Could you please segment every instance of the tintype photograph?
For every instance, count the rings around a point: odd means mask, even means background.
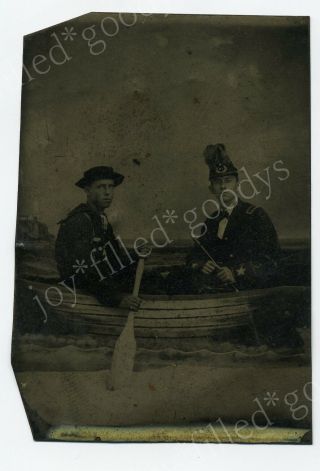
[[[22,69],[21,124],[12,356],[12,365],[34,439],[42,441],[244,443],[312,444],[310,257],[310,57],[308,17],[91,13],[25,36]]]

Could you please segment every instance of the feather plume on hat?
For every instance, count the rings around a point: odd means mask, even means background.
[[[206,164],[210,167],[220,160],[223,160],[226,155],[228,157],[225,151],[225,146],[226,145],[218,143],[220,144],[211,145],[213,144],[207,145],[207,146],[204,151],[203,154],[204,155]]]
[[[213,145],[211,144],[206,147],[203,153],[204,158],[206,163],[209,167],[209,179],[221,176],[232,175],[237,175],[237,168],[233,164],[226,152],[225,145],[220,143]]]

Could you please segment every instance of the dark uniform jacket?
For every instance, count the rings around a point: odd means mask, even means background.
[[[240,200],[228,218],[228,222],[222,239],[217,237],[219,223],[226,214],[215,212],[205,222],[206,229],[202,231],[202,236],[198,239],[216,262],[220,265],[229,267],[232,271],[236,280],[236,285],[241,289],[270,286],[276,282],[279,248],[277,234],[271,220],[263,209]],[[187,259],[188,266],[196,268],[196,265],[206,262],[209,258],[196,243]]]
[[[102,302],[107,305],[118,305],[124,293],[128,293],[132,288],[132,276],[135,259],[120,244],[116,239],[110,222],[105,228],[100,214],[86,204],[80,204],[68,214],[66,218],[61,221],[55,247],[55,254],[57,265],[61,278],[67,283],[74,274],[76,288],[85,289],[93,294]],[[96,263],[96,268],[93,264],[92,258]]]

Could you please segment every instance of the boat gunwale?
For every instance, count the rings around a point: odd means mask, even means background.
[[[193,321],[199,320],[200,321],[206,319],[211,319],[215,318],[218,322],[223,322],[223,319],[228,318],[230,319],[235,318],[242,316],[249,316],[253,314],[253,310],[242,310],[242,309],[237,312],[219,314],[213,313],[204,316],[198,315],[193,316],[165,317],[155,317],[139,316],[138,313],[135,316],[135,321],[145,320],[150,322],[167,321],[167,322],[184,320]],[[103,320],[119,320],[117,321],[123,320],[123,326],[128,316],[107,315],[107,316],[83,313],[76,316],[68,315],[71,314],[59,309],[54,310],[61,316],[65,316],[70,320],[74,320],[75,318],[87,321],[96,320],[96,321]],[[103,326],[107,323],[102,322]],[[116,324],[109,324],[112,325],[118,325]]]
[[[222,292],[210,294],[196,294],[174,295],[164,295],[160,294],[152,295],[148,295],[140,294],[139,296],[142,300],[141,309],[154,310],[152,309],[158,310],[163,302],[188,301],[203,301],[218,300],[222,303],[224,300],[228,301],[233,298],[244,301],[244,303],[253,299],[268,296],[268,295],[280,293],[284,290],[294,289],[302,292],[303,291],[310,290],[310,287],[306,285],[283,285],[271,287],[229,292]],[[78,295],[90,298],[96,302],[94,303],[78,303],[84,306],[92,306],[127,311],[127,309],[102,305],[91,293],[86,293],[81,290]],[[39,282],[33,283],[33,285],[37,290],[42,287],[38,285],[50,285],[49,283]],[[179,307],[175,308],[173,304],[172,308],[165,307],[165,309],[194,309],[195,307]],[[151,305],[160,302],[161,304],[156,309]],[[18,281],[29,283],[25,278]],[[239,306],[240,303],[234,304]],[[55,299],[54,295],[51,299]],[[201,309],[203,307],[196,307]],[[66,304],[73,304],[71,303],[65,303]]]
[[[249,314],[255,310],[255,306],[249,306],[248,303],[242,303],[240,304],[226,305],[217,307],[212,306],[192,308],[170,309],[152,309],[141,307],[135,314],[135,318],[144,319],[181,319],[202,318],[215,316],[216,317],[222,317],[226,315],[230,315],[237,314],[240,310]],[[62,304],[61,306],[53,307],[53,310],[62,314],[73,316],[75,313],[80,316],[93,317],[105,317],[106,315],[109,317],[122,318],[126,319],[128,314],[128,309],[120,309],[102,306],[100,310],[95,312],[95,311],[74,310],[74,308],[63,309]],[[173,316],[158,317],[160,316],[153,317],[155,312],[163,316],[162,312],[172,312]],[[177,315],[176,312],[192,314],[193,311],[195,311],[194,315]],[[152,316],[148,315],[152,311]],[[215,312],[211,312],[214,308]],[[201,315],[197,313],[201,311]],[[68,302],[68,307],[71,306]]]

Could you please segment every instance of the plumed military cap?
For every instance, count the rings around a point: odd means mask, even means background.
[[[238,176],[238,170],[233,164],[226,151],[224,144],[219,143],[214,145],[211,144],[206,147],[203,153],[205,161],[209,168],[209,179],[231,175]]]

